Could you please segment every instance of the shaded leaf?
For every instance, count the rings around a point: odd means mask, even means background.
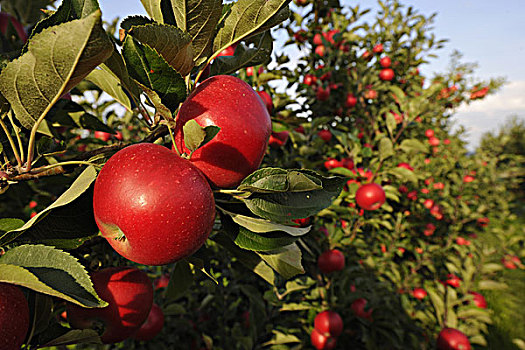
[[[166,298],[167,302],[173,302],[183,296],[184,294],[193,283],[193,274],[191,270],[190,266],[188,262],[184,260],[180,260],[174,264],[173,270],[170,279],[167,289],[166,294]]]
[[[301,259],[302,255],[300,250],[296,243],[290,245],[271,252],[258,253],[259,256],[279,274],[286,279],[289,279],[299,274],[305,273],[301,263]]]
[[[393,143],[390,139],[385,137],[380,140],[379,145],[379,154],[380,160],[383,160],[388,158],[389,157],[394,155]]]

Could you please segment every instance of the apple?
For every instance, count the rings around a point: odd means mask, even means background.
[[[457,237],[456,240],[456,244],[459,245],[467,245],[467,246],[471,244],[472,243],[468,240],[462,237]]]
[[[353,160],[350,158],[343,158],[341,161],[342,167],[346,168],[350,170],[353,170],[355,165]]]
[[[138,330],[134,333],[133,338],[140,341],[148,341],[152,339],[162,331],[164,324],[164,315],[162,310],[157,304],[153,304],[146,320]]]
[[[300,43],[304,43],[305,42],[307,38],[306,37],[307,32],[303,29],[301,29],[295,33],[294,34],[293,36],[296,41]]]
[[[425,208],[430,209],[434,206],[434,201],[431,199],[426,199],[423,204]]]
[[[315,48],[314,52],[318,55],[322,57],[325,55],[326,51],[326,49],[324,45],[319,45]]]
[[[329,99],[330,95],[330,87],[328,87],[324,88],[323,86],[319,86],[316,92],[316,97],[318,101],[325,101]]]
[[[341,167],[343,166],[342,162],[337,160],[337,159],[330,158],[324,162],[324,167],[328,170],[335,169],[333,168]]]
[[[409,170],[412,171],[414,170],[413,167],[409,166],[411,165],[405,162],[401,162],[403,163],[398,163],[397,166],[398,167],[404,168]]]
[[[224,56],[233,56],[235,51],[236,45],[236,44],[229,46],[220,52],[217,56],[217,57]]]
[[[487,308],[487,304],[486,300],[482,294],[476,292],[470,291],[469,290],[469,294],[473,295],[473,301],[476,307],[484,309]]]
[[[391,81],[394,77],[394,71],[390,68],[384,68],[386,69],[382,69],[379,74],[380,79],[384,81]]]
[[[318,331],[314,328],[311,333],[310,336],[311,342],[315,349],[320,350],[334,350],[337,343],[337,339],[332,337],[328,337],[324,335]]]
[[[110,133],[101,131],[95,131],[94,133],[94,137],[103,141],[106,142],[110,139],[112,135]]]
[[[345,104],[346,107],[349,108],[354,107],[357,103],[357,99],[352,93],[348,93],[346,97]]]
[[[436,227],[434,224],[430,223],[426,224],[424,232],[423,232],[425,236],[430,236],[434,234]]]
[[[365,50],[361,56],[364,60],[370,60],[372,58],[372,54],[369,52],[371,51]]]
[[[321,272],[326,274],[331,273],[337,271],[341,271],[345,266],[345,258],[342,252],[336,249],[332,249],[324,252],[319,256],[317,263],[318,267]]]
[[[102,300],[106,301],[109,305],[103,308],[84,308],[74,304],[68,303],[66,308],[68,321],[73,328],[82,329],[93,329],[102,331],[101,340],[105,343],[113,343],[120,342],[132,336],[147,319],[153,304],[153,289],[152,284],[146,273],[134,267],[110,267],[92,273],[91,277],[94,289]]]
[[[93,202],[95,220],[102,234],[116,251],[129,260],[145,265],[162,265],[177,261],[192,254],[202,246],[211,231],[215,218],[215,206],[212,190],[202,173],[189,161],[180,157],[169,149],[159,145],[143,143],[129,146],[114,154],[104,166],[95,181]]]
[[[490,219],[486,217],[481,217],[483,218],[478,218],[477,220],[477,224],[482,227],[486,227],[489,224],[490,220]]]
[[[316,45],[323,45],[322,36],[320,33],[318,33],[314,35],[313,42]]]
[[[326,310],[316,315],[314,322],[314,328],[321,333],[326,336],[334,337],[338,337],[342,333],[343,329],[343,320],[337,312]]]
[[[253,76],[254,72],[254,68],[252,67],[247,67],[246,70],[246,75],[249,76]]]
[[[427,129],[425,132],[425,136],[428,138],[433,137],[435,134],[433,130],[431,129]]]
[[[420,300],[424,299],[427,295],[427,293],[425,289],[421,288],[414,288],[412,292],[413,297]]]
[[[323,141],[328,142],[330,141],[332,137],[332,133],[328,130],[320,130],[317,134]]]
[[[157,290],[164,288],[165,288],[168,286],[170,279],[170,278],[169,274],[164,274],[154,280],[154,289]]]
[[[28,207],[29,205],[29,208],[33,209],[39,204],[35,201],[34,200],[30,201]]]
[[[379,62],[382,68],[387,68],[391,66],[391,61],[390,57],[386,56],[382,58],[381,58]]]
[[[476,179],[473,176],[469,175],[465,175],[463,179],[463,182],[468,183],[472,182]]]
[[[273,103],[272,99],[269,94],[265,91],[259,91],[258,94],[266,107],[269,114],[271,114],[273,110]]]
[[[375,183],[363,185],[358,189],[355,196],[356,198],[356,202],[362,209],[367,210],[376,210],[380,208],[386,201],[386,197],[385,192],[381,186]]]
[[[438,350],[470,350],[471,346],[468,339],[465,334],[458,330],[453,328],[443,328],[439,334],[436,345]]]
[[[461,280],[460,278],[453,274],[448,274],[447,277],[446,284],[447,284],[455,288],[457,288],[460,286]]]
[[[19,38],[20,39],[24,42],[26,42],[28,38],[27,34],[23,26],[22,25],[16,18],[9,14],[5,12],[0,12],[0,32],[5,36],[7,33],[8,28],[9,24],[11,24],[15,30]]]
[[[200,84],[190,95],[182,105],[178,114],[175,132],[175,142],[179,151],[189,154],[190,152],[184,145],[183,126],[190,120],[194,120],[203,127],[214,125],[222,128],[214,139],[194,152],[190,161],[201,170],[213,186],[219,188],[234,188],[248,175],[258,169],[264,156],[272,129],[270,116],[265,105],[252,87],[240,79],[232,76],[224,75],[217,75],[209,78]]]
[[[306,217],[308,218],[303,218],[291,220],[295,223],[301,227],[306,227],[310,225],[311,221],[311,217]]]
[[[368,302],[367,301],[367,300],[363,298],[359,298],[352,302],[351,307],[352,310],[356,315],[357,316],[361,318],[367,319],[372,322],[372,315],[373,309],[371,308],[367,311],[365,311],[366,306]]]
[[[28,302],[21,289],[16,285],[5,283],[0,283],[0,336],[1,342],[0,349],[12,350],[20,349],[26,337],[29,327],[30,316]]]
[[[364,97],[367,99],[374,99],[378,97],[378,94],[376,90],[372,89],[367,89],[369,90],[365,91]]]
[[[440,140],[437,138],[433,136],[428,139],[428,143],[432,146],[438,146],[440,144]]]
[[[373,47],[372,51],[375,53],[380,53],[382,52],[384,47],[383,48],[383,44],[377,44]]]
[[[304,76],[303,83],[309,86],[313,85],[317,83],[317,77],[311,74],[307,74]]]
[[[273,148],[279,148],[283,146],[285,144],[289,137],[289,132],[287,131],[284,131],[280,132],[272,132],[270,136],[269,142],[269,146]]]

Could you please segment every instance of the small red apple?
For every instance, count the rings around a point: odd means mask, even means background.
[[[332,133],[328,130],[320,130],[317,134],[323,141],[328,142],[330,141],[332,137]]]
[[[317,77],[311,74],[306,74],[303,80],[303,83],[309,86],[316,84],[317,80]]]
[[[220,52],[217,56],[217,57],[226,56],[233,56],[235,51],[236,45],[236,44],[229,46],[225,49]]]
[[[9,23],[13,26],[19,38],[24,42],[26,42],[28,38],[27,34],[24,28],[20,22],[15,18],[11,15],[5,12],[0,12],[0,32],[4,35],[6,35]]]
[[[314,328],[318,331],[324,335],[332,337],[338,337],[342,333],[343,329],[343,320],[337,312],[326,310],[316,315],[314,322]]]
[[[425,136],[428,138],[433,137],[435,134],[433,130],[431,129],[427,129],[425,132]]]
[[[95,220],[102,234],[117,252],[126,258],[138,263],[150,265],[163,265],[179,260],[192,254],[202,246],[211,231],[215,217],[215,207],[213,194],[208,183],[200,171],[189,161],[180,157],[169,149],[159,145],[142,143],[124,148],[111,157],[101,170],[95,183],[93,200]]]
[[[168,274],[164,274],[154,280],[154,287],[155,291],[160,289],[165,288],[168,286],[170,280],[170,276]]]
[[[269,142],[269,146],[273,148],[279,148],[283,146],[285,144],[289,137],[289,132],[287,131],[284,131],[280,132],[272,132],[270,136]]]
[[[342,166],[342,167],[346,168],[350,170],[354,169],[355,163],[354,165],[354,161],[350,158],[344,158],[341,160]]]
[[[328,170],[330,170],[339,167],[343,167],[342,162],[341,162],[336,159],[330,158],[324,162],[324,167]]]
[[[346,107],[349,108],[354,107],[357,103],[357,99],[352,93],[348,93],[346,97],[345,104]]]
[[[315,349],[320,350],[334,350],[337,343],[337,339],[332,337],[328,337],[324,335],[318,331],[314,328],[311,333],[310,336],[311,342]]]
[[[273,103],[272,99],[269,94],[265,91],[259,91],[258,93],[261,98],[267,109],[269,114],[271,114],[273,110]]]
[[[423,204],[425,208],[430,209],[434,206],[434,201],[431,199],[426,199]]]
[[[336,271],[340,271],[344,268],[345,264],[345,258],[342,252],[336,249],[332,249],[324,252],[320,255],[317,262],[319,270],[323,273],[328,274]]]
[[[105,343],[114,343],[123,341],[133,335],[147,319],[153,303],[153,288],[147,274],[136,268],[130,267],[111,267],[94,272],[91,277],[94,288],[101,299],[106,301],[109,305],[103,308],[84,308],[73,304],[67,303],[67,315],[70,325],[74,328],[104,330],[100,338]]]
[[[164,324],[164,314],[161,308],[157,304],[153,304],[146,320],[133,336],[134,339],[141,341],[148,341],[152,339],[162,331]]]
[[[382,70],[381,69],[379,76],[381,80],[386,81],[391,81],[394,77],[394,71],[390,68],[386,68]]]
[[[371,308],[366,311],[365,310],[367,303],[368,303],[366,299],[362,298],[359,298],[352,302],[351,307],[352,310],[356,315],[357,316],[361,318],[367,319],[372,322],[372,315],[373,309]]]
[[[377,44],[373,47],[372,51],[375,53],[381,53],[383,50],[383,44]]]
[[[381,58],[379,62],[381,66],[381,67],[386,68],[390,67],[391,63],[391,61],[390,57],[386,56],[382,58]]]
[[[398,163],[397,166],[398,167],[404,168],[409,170],[412,171],[414,170],[414,168],[410,166],[410,164],[403,162],[402,163]]]
[[[450,328],[445,328],[439,333],[436,345],[437,345],[437,350],[471,350],[471,346],[469,341],[465,334],[460,331],[456,329]]]
[[[459,287],[461,283],[461,279],[455,275],[453,274],[448,274],[447,277],[446,284],[447,284],[455,288],[457,288]]]
[[[313,42],[316,45],[323,45],[322,36],[320,33],[318,33],[314,35]]]
[[[1,340],[0,349],[11,350],[20,349],[26,337],[26,335],[29,329],[29,308],[27,300],[19,286],[6,283],[0,283],[0,338]]]
[[[291,220],[295,223],[301,227],[306,227],[310,225],[311,221],[311,217],[306,217],[308,218],[303,218]]]
[[[440,140],[437,138],[433,136],[428,139],[428,143],[432,146],[438,146],[440,144]]]
[[[314,52],[318,55],[322,57],[325,55],[326,51],[326,49],[324,45],[319,45],[315,48]]]
[[[202,127],[215,125],[221,128],[215,138],[194,152],[190,161],[201,170],[214,187],[223,188],[234,188],[248,175],[255,171],[261,163],[266,150],[271,132],[271,120],[266,107],[252,87],[238,78],[225,75],[217,75],[209,78],[200,84],[190,95],[182,105],[177,118],[177,124],[175,132],[175,142],[180,152],[191,153],[184,145],[183,127],[188,121],[193,119]]]
[[[327,86],[325,89],[323,86],[319,86],[316,92],[316,96],[317,100],[322,102],[328,100],[330,96],[331,89]]]
[[[464,175],[463,182],[468,183],[472,182],[476,179],[474,177],[470,175],[466,175],[465,177]]]
[[[427,295],[427,293],[425,289],[421,288],[414,288],[412,292],[413,297],[420,300],[424,299]]]
[[[476,307],[484,309],[487,308],[487,304],[486,300],[482,294],[476,292],[470,291],[469,294],[473,295],[473,302]]]
[[[94,133],[94,137],[103,141],[106,142],[110,139],[112,135],[110,133],[101,131],[95,131]]]
[[[367,210],[376,210],[380,208],[386,201],[386,197],[384,189],[379,185],[374,183],[362,185],[357,191],[356,194],[356,202],[362,209]]]

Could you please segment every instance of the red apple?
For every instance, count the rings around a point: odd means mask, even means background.
[[[431,129],[427,129],[425,132],[425,136],[428,138],[433,137],[435,134],[433,130]]]
[[[368,311],[365,311],[366,306],[368,302],[367,301],[367,300],[363,298],[359,298],[352,302],[351,307],[352,310],[356,315],[357,316],[361,318],[367,319],[372,322],[372,315],[373,309],[370,308]]]
[[[314,328],[311,333],[310,336],[311,342],[315,349],[320,350],[334,350],[337,343],[337,339],[332,337],[328,337],[322,334]]]
[[[466,175],[465,177],[464,175],[463,182],[468,183],[472,182],[476,179],[474,177],[470,175]]]
[[[128,259],[141,264],[154,265],[163,265],[179,260],[192,254],[202,246],[211,231],[215,217],[215,207],[213,194],[208,183],[202,174],[194,165],[163,146],[143,143],[130,146],[121,150],[111,157],[101,170],[95,183],[93,203],[95,220],[102,234],[117,252]]]
[[[381,66],[381,67],[386,68],[390,67],[391,63],[391,61],[390,57],[386,56],[382,58],[381,58],[379,62]]]
[[[468,339],[465,334],[460,331],[456,329],[450,328],[444,328],[439,334],[436,345],[437,345],[437,350],[471,350],[471,346]]]
[[[316,97],[318,101],[325,101],[329,99],[330,95],[330,87],[328,87],[324,88],[323,86],[319,86],[316,92]]]
[[[253,76],[254,72],[254,68],[252,67],[247,67],[246,70],[246,75],[249,76]]]
[[[234,44],[221,51],[217,56],[217,57],[224,56],[233,56],[235,51],[236,45],[237,44]]]
[[[224,75],[218,75],[207,79],[194,90],[183,104],[177,117],[177,124],[175,132],[175,142],[180,152],[191,153],[184,145],[183,125],[190,120],[195,120],[203,127],[214,125],[222,128],[214,139],[193,153],[190,161],[202,171],[214,187],[223,188],[234,188],[248,175],[255,171],[261,163],[265,153],[271,132],[271,120],[266,107],[252,87],[236,77]]]
[[[383,189],[380,185],[374,183],[362,185],[357,191],[356,194],[356,202],[362,209],[367,210],[377,210],[385,203],[386,199],[385,191]]]
[[[271,114],[273,110],[273,103],[272,99],[269,94],[265,91],[259,91],[258,93],[266,107],[269,114]]]
[[[26,42],[28,38],[27,34],[24,28],[20,22],[10,14],[4,12],[0,12],[0,32],[4,35],[6,35],[9,23],[10,24],[11,24],[15,30],[19,38],[24,42]]]
[[[376,90],[372,89],[367,89],[369,90],[365,91],[364,97],[367,99],[374,99],[378,97],[378,94]]]
[[[313,75],[309,74],[306,74],[303,80],[303,83],[309,86],[316,84],[317,80],[317,77]]]
[[[318,55],[322,57],[325,55],[326,51],[326,49],[324,45],[319,45],[315,48],[314,52]]]
[[[352,93],[348,93],[346,97],[345,104],[346,107],[349,108],[354,107],[357,103],[357,99]]]
[[[164,274],[154,280],[154,289],[157,290],[164,288],[166,288],[168,285],[170,280],[170,276],[168,274]]]
[[[343,167],[349,169],[349,170],[353,170],[355,165],[353,160],[350,158],[343,158],[341,161]]]
[[[432,146],[438,146],[440,144],[440,140],[437,138],[433,136],[428,139],[428,143]]]
[[[398,167],[404,168],[409,170],[412,171],[414,170],[413,167],[410,166],[410,164],[403,162],[402,163],[398,163],[397,166]]]
[[[387,81],[391,81],[394,77],[394,71],[390,68],[386,68],[382,70],[381,69],[379,76],[381,80]]]
[[[453,274],[448,274],[447,277],[446,283],[451,286],[455,288],[457,288],[459,287],[461,283],[461,279],[455,275]]]
[[[479,308],[483,308],[483,309],[487,308],[487,304],[486,300],[482,294],[476,292],[470,291],[469,294],[473,295],[473,301],[476,307],[477,306]]]
[[[148,341],[154,338],[158,334],[162,331],[164,324],[164,315],[162,310],[157,304],[153,304],[146,320],[133,336],[134,339],[141,341]]]
[[[323,273],[328,274],[336,271],[340,271],[344,268],[345,264],[345,258],[342,252],[336,249],[332,249],[324,252],[320,255],[317,262],[319,270]]]
[[[413,297],[420,300],[424,299],[427,295],[427,293],[425,289],[421,288],[414,288],[412,292]]]
[[[320,33],[318,33],[314,35],[313,42],[316,45],[323,45],[322,36]]]
[[[323,141],[328,142],[330,141],[332,137],[332,133],[328,130],[320,130],[317,134]]]
[[[330,158],[324,162],[324,167],[328,170],[330,170],[338,167],[342,167],[342,162],[341,162],[336,159]]]
[[[372,50],[375,53],[381,53],[383,50],[383,44],[378,44],[374,46]]]
[[[430,209],[434,206],[434,201],[431,199],[426,199],[423,204],[425,208]]]
[[[342,333],[343,329],[343,320],[337,312],[326,310],[316,315],[314,322],[314,328],[321,333],[326,336],[337,337]]]
[[[283,146],[285,144],[289,137],[289,132],[287,131],[284,131],[280,132],[272,132],[270,136],[269,142],[269,146],[273,148],[279,148]]]
[[[301,227],[306,227],[310,225],[311,221],[311,217],[306,217],[308,218],[303,218],[291,220],[295,223]]]
[[[94,137],[103,141],[106,142],[110,139],[112,135],[110,133],[101,131],[95,131],[94,133]]]
[[[0,337],[1,341],[0,348],[7,350],[13,350],[20,349],[26,337],[26,335],[29,329],[29,308],[28,303],[21,289],[16,285],[5,283],[0,283]]]
[[[153,302],[153,288],[147,274],[136,268],[130,267],[109,267],[93,273],[91,277],[94,288],[101,299],[105,300],[109,305],[103,308],[85,308],[68,303],[66,311],[69,323],[73,328],[82,329],[94,329],[99,330],[104,329],[101,338],[104,343],[113,343],[120,342],[132,336],[148,318]]]

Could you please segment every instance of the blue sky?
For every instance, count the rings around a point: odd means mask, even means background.
[[[422,67],[423,74],[430,75],[434,72],[444,72],[448,66],[450,53],[457,49],[464,55],[463,61],[479,64],[475,75],[483,80],[493,77],[506,77],[507,83],[498,93],[483,100],[475,102],[468,106],[460,108],[456,116],[457,122],[465,126],[468,131],[467,139],[471,148],[476,146],[483,132],[494,130],[505,121],[507,116],[517,115],[525,120],[525,40],[523,36],[525,32],[525,0],[508,0],[502,1],[482,0],[401,0],[402,4],[412,6],[426,16],[437,13],[434,24],[434,32],[437,38],[449,40],[444,49],[437,52],[439,59],[433,59],[429,65]],[[104,19],[109,20],[117,16],[123,18],[129,15],[145,13],[139,0],[118,1],[114,0],[99,0],[102,8]],[[350,5],[360,4],[362,8],[378,9],[375,0],[342,0],[343,4]]]

